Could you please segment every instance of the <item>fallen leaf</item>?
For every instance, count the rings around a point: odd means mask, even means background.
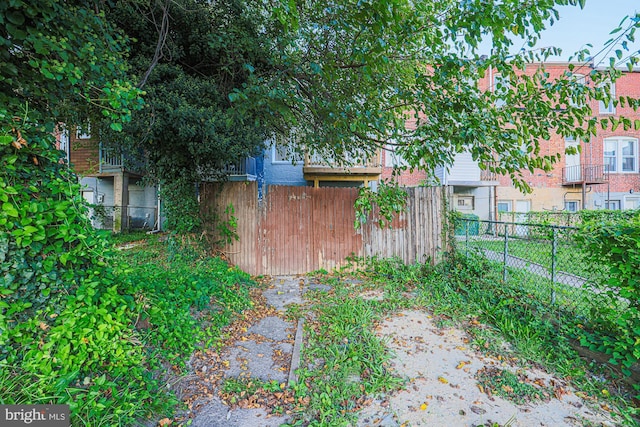
[[[426,403],[424,403],[420,405],[420,409],[423,411],[427,409],[428,405],[428,403],[424,402]]]
[[[440,376],[439,378],[438,376],[438,381],[444,384],[448,384],[449,382],[448,380]]]
[[[158,421],[158,426],[161,427],[167,426],[171,425],[172,421],[171,420],[167,418],[164,418]]]
[[[470,409],[473,412],[479,415],[485,414],[486,412],[487,411],[477,406],[471,406]]]

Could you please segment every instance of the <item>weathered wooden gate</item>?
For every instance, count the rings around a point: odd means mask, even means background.
[[[425,261],[429,258],[436,259],[442,251],[444,206],[443,201],[444,189],[439,187],[428,188],[420,187],[406,189],[409,194],[407,211],[395,220],[391,229],[380,229],[374,221],[370,221],[360,230],[354,230],[355,211],[354,205],[358,192],[358,188],[271,186],[265,188],[263,200],[258,201],[256,182],[233,182],[222,184],[203,184],[201,194],[202,213],[209,214],[212,220],[209,225],[215,227],[214,217],[225,221],[230,218],[230,214],[224,212],[232,207],[237,223],[238,240],[226,246],[223,250],[232,263],[251,274],[279,275],[303,273],[319,269],[330,270],[345,264],[345,259],[351,255],[366,257],[377,255],[383,257],[396,256],[406,262]]]

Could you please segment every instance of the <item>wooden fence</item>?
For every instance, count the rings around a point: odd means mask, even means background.
[[[352,255],[363,257],[397,257],[408,263],[434,261],[440,257],[444,248],[443,229],[446,216],[444,199],[447,189],[440,187],[427,188],[423,187],[408,188],[408,204],[406,212],[393,221],[392,228],[380,229],[373,217],[359,230],[354,229],[355,212],[354,203],[358,194],[358,188],[270,186],[265,188],[263,200],[258,201],[256,182],[231,182],[222,184],[202,184],[200,200],[203,214],[211,219],[208,223],[208,232],[214,234],[217,220],[228,221],[232,216],[236,218],[238,239],[222,249],[231,262],[250,274],[277,275],[304,273],[320,269],[331,270],[346,264],[346,258]],[[233,214],[224,211],[233,206]]]

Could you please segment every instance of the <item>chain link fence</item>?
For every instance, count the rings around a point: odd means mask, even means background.
[[[553,306],[556,313],[560,310],[571,316],[579,316],[588,318],[597,291],[591,285],[601,278],[598,266],[588,265],[580,247],[574,239],[578,229],[573,227],[477,220],[473,219],[461,219],[456,223],[455,236],[458,250],[468,256],[476,255],[485,258],[497,269],[501,271],[503,282],[512,286],[518,286],[544,305]]]
[[[115,221],[121,220],[121,230],[150,230],[156,228],[157,214],[157,207],[127,206],[114,206],[98,204],[90,206],[89,215],[95,228],[113,230]]]

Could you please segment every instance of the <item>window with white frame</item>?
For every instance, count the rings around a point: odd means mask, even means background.
[[[458,195],[457,200],[457,208],[460,210],[473,210],[474,208],[474,196],[468,195]]]
[[[616,173],[633,173],[638,172],[638,140],[634,138],[621,137],[615,138],[606,138],[604,141],[604,163],[606,171]]]
[[[65,159],[68,163],[70,156],[69,134],[68,130],[64,130],[60,133],[59,138],[59,150],[64,152],[65,154]]]
[[[579,201],[572,201],[568,200],[564,202],[564,207],[565,211],[570,212],[576,212],[578,211]]]
[[[640,197],[636,196],[625,196],[624,199],[624,208],[625,210],[632,209],[639,209],[640,207]]]
[[[512,210],[512,202],[510,201],[498,201],[497,206],[498,213],[499,212],[511,212]]]
[[[78,126],[76,132],[76,138],[79,139],[90,139],[91,137],[91,127],[90,123],[87,122],[81,126]]]
[[[615,82],[607,82],[600,86],[602,87],[608,85],[609,89],[610,99],[606,104],[604,101],[599,101],[599,114],[615,114],[615,107],[614,102],[616,89]]]
[[[280,135],[274,136],[271,148],[272,154],[271,159],[273,164],[292,164],[293,161],[298,162],[301,160],[299,154],[294,151],[298,136],[293,129],[288,137]]]

